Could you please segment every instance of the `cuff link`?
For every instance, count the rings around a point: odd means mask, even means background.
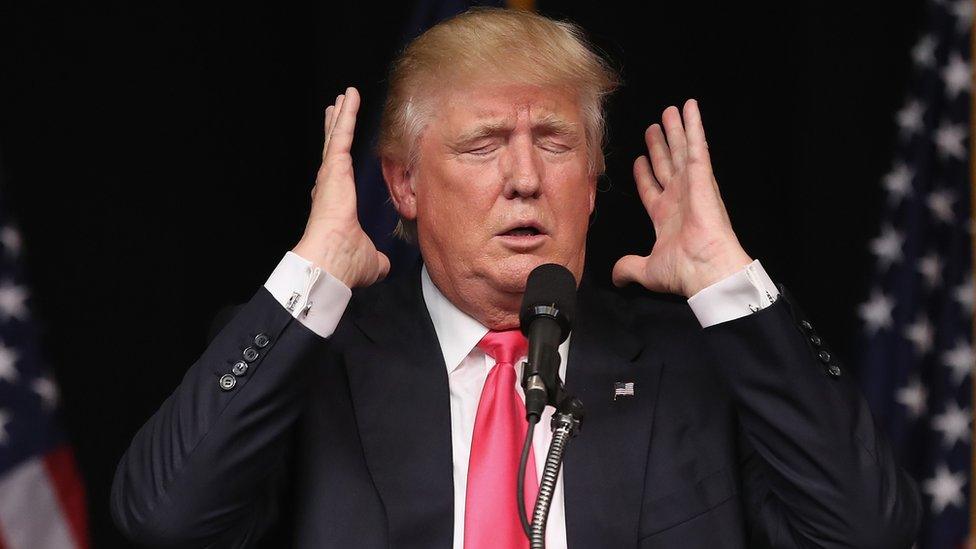
[[[221,389],[225,391],[229,391],[233,389],[236,385],[237,381],[233,375],[229,374],[225,374],[219,378],[218,383]]]
[[[287,311],[293,312],[301,296],[300,292],[293,292],[289,298],[285,306]]]

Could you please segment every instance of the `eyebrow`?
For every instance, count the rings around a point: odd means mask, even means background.
[[[577,135],[576,124],[570,123],[556,115],[551,113],[541,117],[532,123],[532,133],[540,135]],[[463,133],[452,141],[457,144],[464,144],[484,138],[497,136],[511,132],[513,128],[511,124],[501,121],[482,124],[470,131]]]

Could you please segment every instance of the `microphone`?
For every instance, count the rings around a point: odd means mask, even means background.
[[[528,358],[523,371],[522,385],[525,392],[526,419],[533,423],[539,420],[546,405],[556,403],[557,392],[562,386],[557,374],[561,360],[557,348],[569,335],[575,315],[576,301],[576,280],[567,268],[556,264],[544,264],[534,269],[528,276],[520,313],[520,328],[528,339]]]

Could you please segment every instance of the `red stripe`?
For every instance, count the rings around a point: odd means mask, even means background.
[[[90,546],[89,541],[87,515],[84,488],[79,475],[71,447],[67,445],[63,445],[48,453],[44,458],[44,464],[61,507],[64,516],[69,527],[77,548],[86,549]]]

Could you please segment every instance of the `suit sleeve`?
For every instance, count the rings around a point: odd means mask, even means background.
[[[745,450],[740,469],[753,547],[813,547],[910,548],[921,520],[921,503],[915,483],[896,463],[883,433],[877,428],[866,403],[853,379],[814,329],[785,287],[779,284],[780,296],[772,305],[747,316],[703,329],[706,341],[732,393],[740,423]]]
[[[239,546],[256,539],[274,518],[274,494],[290,445],[288,441],[304,402],[303,382],[312,364],[327,359],[329,340],[323,339],[294,318],[264,286],[236,312],[185,375],[180,384],[136,435],[117,467],[111,494],[111,513],[120,530],[132,540],[152,546],[220,547]]]

